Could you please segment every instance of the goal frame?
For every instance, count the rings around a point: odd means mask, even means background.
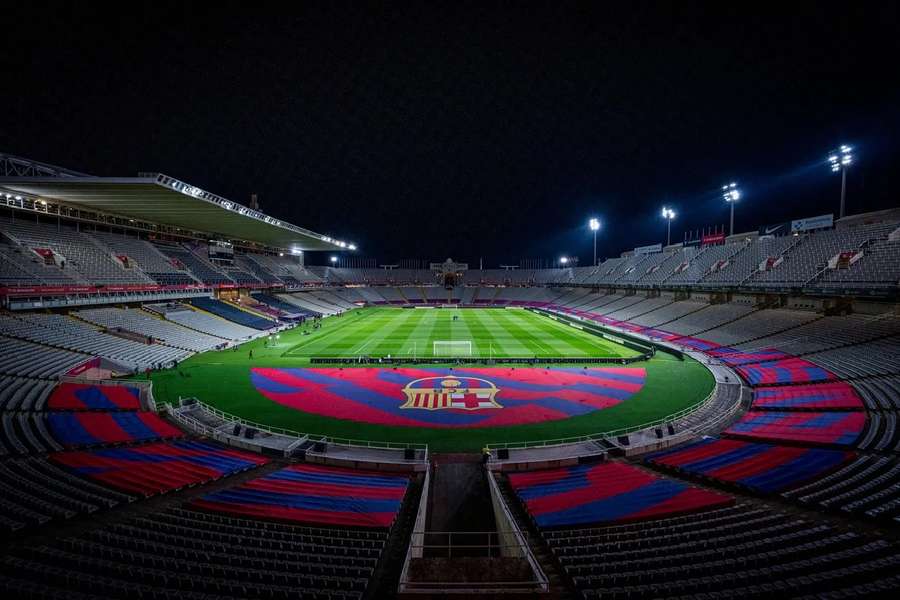
[[[435,357],[445,358],[468,357],[472,357],[472,344],[471,340],[434,340],[432,343],[432,356]],[[445,353],[438,351],[439,346],[443,348],[443,344],[451,348],[458,346],[465,348],[464,352],[452,351]]]

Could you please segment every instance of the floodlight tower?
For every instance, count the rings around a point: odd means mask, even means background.
[[[675,211],[666,207],[663,207],[662,212],[662,216],[667,222],[667,247],[671,242],[671,222],[676,216]]]
[[[600,223],[599,219],[595,218],[591,218],[589,221],[589,225],[590,229],[593,233],[593,265],[596,266],[597,264],[597,232],[600,228]]]
[[[734,207],[741,196],[740,190],[738,188],[737,183],[733,182],[727,184],[722,187],[723,195],[724,200],[730,205],[730,235],[734,236]]]
[[[852,147],[845,145],[841,145],[838,150],[833,151],[828,158],[829,164],[832,172],[841,172],[842,177],[841,184],[840,213],[840,218],[845,217],[845,206],[846,186],[847,172],[853,161]]]
[[[561,256],[559,260],[560,265],[563,267],[568,264],[569,260],[568,257],[565,256]]]

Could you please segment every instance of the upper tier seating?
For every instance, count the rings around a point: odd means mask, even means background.
[[[738,484],[763,493],[780,492],[814,479],[837,468],[854,457],[852,452],[815,448],[790,447],[728,439],[709,438],[691,444],[649,455],[645,460],[652,464],[673,469],[686,474],[706,477],[724,482]]]
[[[900,334],[900,319],[890,314],[872,315],[853,314],[844,316],[829,316],[809,322],[794,328],[741,344],[734,345],[737,349],[776,348],[797,355],[821,351],[841,346],[856,344],[882,337]]]
[[[291,466],[258,479],[252,480],[238,487],[208,494],[192,502],[194,508],[239,516],[248,516],[310,524],[389,528],[399,512],[408,484],[408,476],[381,472],[339,468],[305,463]]]
[[[101,243],[106,245],[118,256],[127,256],[129,260],[157,283],[161,285],[191,285],[199,282],[189,272],[177,268],[171,259],[160,252],[158,248],[149,242],[135,237],[129,237],[125,235],[101,232],[93,232],[91,235]]]
[[[234,284],[235,282],[225,274],[217,269],[210,263],[202,259],[192,252],[182,246],[172,245],[158,245],[157,249],[169,258],[175,260],[182,265],[198,280],[205,284],[211,285],[220,284]]]
[[[149,496],[215,479],[267,463],[266,459],[257,454],[228,449],[213,443],[187,440],[165,443],[151,443],[139,446],[103,449],[91,451],[71,451],[52,454],[49,459],[84,476],[123,491],[140,495]]]
[[[738,243],[738,252],[729,259],[727,264],[720,268],[705,275],[702,280],[703,284],[728,286],[741,284],[751,276],[766,259],[777,259],[793,244],[799,240],[791,236],[786,236],[777,238],[759,238],[746,243]]]
[[[748,314],[741,318],[719,326],[713,329],[703,330],[702,338],[724,346],[731,346],[738,343],[761,338],[768,335],[807,323],[821,317],[817,313],[783,309],[766,309]],[[698,315],[707,312],[702,310]],[[682,332],[672,329],[676,332]]]
[[[900,285],[900,241],[878,240],[864,248],[862,258],[847,268],[839,268],[826,271],[818,281],[818,287],[834,287],[838,285],[855,284],[867,287],[879,287],[890,288]]]
[[[182,431],[168,423],[152,412],[131,412],[122,411],[105,413],[98,412],[62,413],[51,413],[47,415],[49,428],[56,441],[66,447],[90,446],[104,444],[111,444],[183,437]]]
[[[212,313],[235,323],[258,330],[262,330],[271,329],[277,325],[274,321],[254,315],[224,302],[210,298],[201,297],[188,300],[189,303],[205,311]]]
[[[139,391],[136,387],[113,385],[100,385],[62,382],[51,393],[47,402],[47,408],[51,410],[137,410],[141,408]]]
[[[52,259],[61,270],[74,273],[79,282],[99,285],[116,284],[131,284],[154,283],[151,279],[138,269],[127,268],[115,258],[114,252],[89,236],[69,227],[39,224],[29,221],[0,218],[0,226],[6,235],[32,251],[51,251],[52,255],[48,254],[48,260]]]
[[[599,523],[615,523],[650,519],[730,505],[735,501],[730,496],[693,487],[685,483],[657,477],[637,467],[615,462],[509,474],[510,484],[540,528]]]
[[[900,374],[900,353],[897,352],[900,336],[893,337],[807,355],[806,359],[834,373],[842,378],[849,378]]]
[[[76,283],[67,273],[55,265],[48,265],[32,251],[15,245],[3,243],[0,235],[0,284],[7,286],[65,285],[72,285]]]
[[[798,243],[786,253],[784,261],[770,270],[758,271],[744,284],[770,286],[774,283],[797,285],[807,285],[826,269],[827,261],[842,252],[857,250],[867,242],[878,239],[886,239],[889,233],[897,227],[896,223],[876,223],[849,227],[841,227],[831,230],[826,230],[800,236]]]

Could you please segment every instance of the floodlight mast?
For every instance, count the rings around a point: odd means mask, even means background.
[[[853,162],[853,148],[847,145],[841,145],[839,148],[831,153],[828,158],[829,164],[832,172],[841,172],[841,186],[840,209],[839,214],[842,219],[845,215],[846,182],[848,169]]]
[[[730,205],[730,235],[734,236],[734,206],[741,197],[741,194],[736,182],[732,182],[722,187],[723,195],[724,200]]]
[[[596,266],[597,264],[597,232],[600,228],[600,223],[599,219],[595,218],[591,218],[589,221],[589,226],[593,234],[593,265]]]
[[[676,216],[675,210],[663,207],[662,212],[662,217],[666,219],[667,223],[667,246],[671,245],[671,222]]]

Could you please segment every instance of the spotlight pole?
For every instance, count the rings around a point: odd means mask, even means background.
[[[840,219],[845,216],[846,178],[848,170],[853,161],[852,147],[846,145],[842,145],[832,153],[828,158],[832,172],[836,172],[840,171],[842,176],[840,204]]]
[[[725,185],[722,187],[723,193],[723,197],[726,202],[730,204],[730,235],[734,236],[734,209],[736,202],[740,199],[741,195],[736,183],[734,182]]]
[[[589,221],[589,226],[593,233],[593,265],[596,266],[597,264],[597,232],[600,227],[600,223],[599,219],[595,218],[591,218]]]
[[[674,219],[676,215],[675,211],[664,206],[662,210],[662,215],[667,221],[667,246],[671,245],[671,220]]]

